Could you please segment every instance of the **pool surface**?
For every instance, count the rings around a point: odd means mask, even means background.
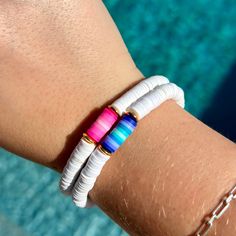
[[[227,125],[233,117],[235,122],[236,108],[224,105],[224,101],[231,101],[236,98],[228,95],[226,83],[229,89],[235,88],[236,72],[236,7],[235,0],[198,0],[194,1],[184,0],[141,0],[137,1],[129,0],[104,1],[118,26],[133,57],[138,66],[146,76],[154,74],[163,74],[183,87],[186,93],[186,109],[199,118],[211,125],[234,140],[236,132],[233,127]],[[69,235],[96,236],[118,236],[128,235],[97,208],[91,209],[79,209],[74,206],[70,199],[63,196],[58,189],[59,176],[50,170],[17,157],[0,149],[0,236],[11,235],[16,236],[20,235],[51,236]],[[225,116],[220,121],[221,116],[217,116],[218,104],[225,108]],[[232,104],[236,104],[235,99]]]

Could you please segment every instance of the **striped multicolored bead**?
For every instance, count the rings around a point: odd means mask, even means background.
[[[101,140],[104,136],[111,128],[117,120],[119,116],[118,115],[112,108],[108,107],[107,109],[106,107],[96,120],[86,132],[89,137],[94,141],[97,143]]]
[[[123,115],[123,116],[116,126],[111,132],[111,133],[107,135],[105,139],[102,141],[101,145],[106,151],[110,153],[114,153],[124,142],[128,137],[134,130],[137,125],[137,121],[130,113]]]

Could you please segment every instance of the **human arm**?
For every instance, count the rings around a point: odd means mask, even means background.
[[[99,112],[99,108],[143,77],[132,61],[123,42],[101,1],[69,1],[63,5],[62,1],[52,2],[50,6],[29,1],[21,4],[11,3],[1,4],[1,35],[0,48],[3,58],[0,63],[1,70],[0,79],[0,142],[2,146],[33,161],[38,162],[61,171],[67,158],[83,132],[92,122]],[[235,145],[207,127],[187,113],[180,109],[173,102],[167,102],[142,121],[135,132],[118,152],[112,157],[103,170],[91,194],[92,199],[108,214],[130,233],[144,235],[184,235],[196,229],[205,214],[216,205],[221,195],[229,190],[235,182]],[[220,225],[226,223],[222,221],[216,225],[229,235],[235,235],[235,230],[231,224],[227,228]],[[231,210],[225,215],[232,223],[235,217]],[[21,14],[15,14],[21,8]]]

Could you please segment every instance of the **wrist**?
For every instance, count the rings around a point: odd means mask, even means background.
[[[75,110],[74,119],[67,122],[64,126],[67,124],[73,127],[69,130],[70,136],[67,140],[62,151],[56,157],[51,163],[50,161],[50,167],[53,167],[60,172],[61,172],[74,147],[75,147],[80,137],[82,137],[83,132],[90,126],[104,107],[112,103],[112,101],[123,93],[131,86],[137,83],[143,76],[140,72],[136,67],[131,66],[132,64],[128,63],[125,69],[122,70],[121,73],[116,73],[108,75],[104,73],[99,77],[88,78],[86,82],[92,85],[81,87],[80,90],[80,94],[75,94],[74,100],[77,104],[78,110]],[[91,96],[86,95],[88,86],[90,95]],[[75,104],[71,103],[70,105],[71,107],[76,106]],[[81,94],[85,94],[82,97]]]

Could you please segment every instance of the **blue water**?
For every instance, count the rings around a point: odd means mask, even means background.
[[[228,97],[227,92],[233,85],[235,89],[236,53],[236,7],[235,0],[198,0],[194,1],[182,0],[141,0],[137,1],[129,0],[122,1],[118,0],[108,1],[104,1],[118,26],[133,57],[138,66],[146,76],[157,73],[165,75],[183,87],[186,93],[187,110],[217,128],[225,134],[231,137],[235,137],[232,127],[222,126],[226,121],[224,116],[223,121],[218,121],[214,117],[218,110],[217,104],[224,104],[225,114],[232,118],[236,114],[235,107],[223,103],[223,100],[232,102],[235,96]],[[122,230],[98,209],[81,210],[73,206],[69,198],[65,198],[58,190],[58,175],[50,170],[21,159],[0,149],[0,177],[1,181],[0,188],[0,235],[14,235],[57,236],[63,235],[102,236],[107,235],[114,236],[127,234]],[[225,84],[230,80],[230,86]]]

